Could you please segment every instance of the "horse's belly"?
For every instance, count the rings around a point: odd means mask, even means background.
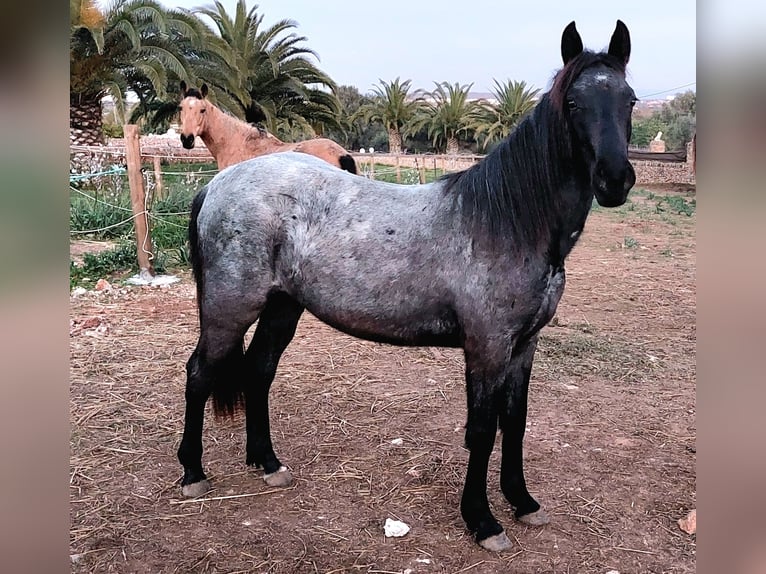
[[[307,310],[327,324],[349,335],[376,342],[409,346],[434,346],[459,347],[461,342],[457,320],[453,311],[445,306],[430,308],[424,306],[419,309],[412,308],[407,301],[398,306],[366,305],[355,306],[351,304],[341,305],[336,307],[325,304],[313,304],[309,301],[304,301]]]

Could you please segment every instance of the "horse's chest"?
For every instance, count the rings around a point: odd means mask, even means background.
[[[532,297],[526,313],[527,317],[523,319],[523,326],[519,334],[524,337],[531,336],[535,334],[552,319],[557,309],[558,304],[563,294],[565,286],[565,273],[563,268],[551,269],[547,275],[542,281],[541,289],[536,296]]]

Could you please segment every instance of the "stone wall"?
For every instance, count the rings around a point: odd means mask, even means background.
[[[638,184],[668,184],[672,183],[691,184],[696,184],[695,174],[693,169],[694,155],[693,151],[687,151],[687,162],[668,162],[635,160],[631,162],[635,170]],[[452,171],[466,169],[484,157],[482,156],[456,156],[452,157],[440,155],[400,155],[398,160],[401,167],[424,167],[428,170],[437,169]],[[361,168],[373,158],[376,164],[395,166],[397,162],[397,156],[389,154],[365,154],[356,153],[352,154]]]

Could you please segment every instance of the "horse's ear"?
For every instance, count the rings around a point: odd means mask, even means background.
[[[203,83],[201,87],[201,94],[203,98],[206,98],[208,94],[208,87],[206,83]]]
[[[565,65],[571,60],[583,51],[583,43],[578,31],[576,29],[575,21],[572,21],[567,25],[562,34],[561,53],[563,61]]]
[[[630,56],[631,46],[629,31],[625,24],[621,20],[617,20],[615,30],[611,38],[608,50],[609,54],[617,58],[623,65],[627,65]]]
[[[184,98],[186,96],[187,86],[185,81],[181,80],[180,85],[180,89],[182,98]]]

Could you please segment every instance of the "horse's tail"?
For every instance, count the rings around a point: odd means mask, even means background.
[[[244,397],[242,370],[244,358],[244,338],[241,343],[235,346],[224,359],[213,383],[212,393],[214,414],[218,417],[233,416],[238,407],[242,406]],[[188,233],[190,261],[197,291],[197,304],[201,329],[204,328],[202,303],[204,294],[204,275],[202,271],[204,255],[200,241],[198,227],[198,217],[208,189],[206,185],[194,198],[192,202]]]
[[[236,411],[244,406],[244,378],[243,374],[244,360],[244,338],[241,343],[233,348],[222,362],[212,386],[213,409],[215,417],[220,418],[233,417]]]
[[[356,163],[352,155],[346,154],[339,158],[339,162],[340,168],[349,172],[353,174],[357,174],[357,170]]]
[[[201,247],[199,241],[199,237],[197,224],[198,220],[198,216],[204,202],[207,191],[207,185],[192,199],[191,212],[188,231],[189,249],[189,256],[193,274],[197,290],[197,304],[201,319],[201,306],[203,291],[203,280],[202,267],[203,263]]]

